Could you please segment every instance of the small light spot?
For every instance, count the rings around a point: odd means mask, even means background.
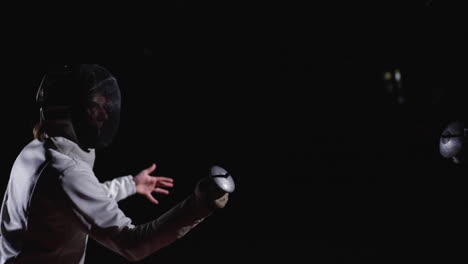
[[[397,70],[396,68],[395,73],[395,79],[397,82],[401,81],[401,74],[398,68]]]
[[[385,72],[384,75],[384,80],[390,80],[392,75],[391,76],[391,72]]]

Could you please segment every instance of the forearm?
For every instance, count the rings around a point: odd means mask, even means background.
[[[136,193],[136,188],[135,183],[133,180],[133,176],[129,175],[127,176],[120,177],[113,179],[113,180],[102,183],[102,185],[106,191],[109,197],[117,201],[123,200]]]
[[[124,227],[116,236],[111,238],[107,237],[100,237],[99,234],[92,234],[97,240],[123,256],[129,260],[134,261],[140,260],[165,247],[185,235],[208,216],[213,213],[214,208],[211,208],[205,203],[192,194],[186,199],[175,206],[157,219],[148,223],[141,225]]]

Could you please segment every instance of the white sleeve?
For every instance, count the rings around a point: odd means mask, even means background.
[[[129,218],[120,210],[116,201],[109,196],[104,186],[99,182],[90,168],[76,164],[62,171],[60,178],[60,182],[65,194],[71,202],[72,210],[83,225],[84,230],[95,240],[131,261],[140,260],[175,241],[183,236],[214,211],[204,200],[193,194],[157,219],[142,225],[134,226]]]
[[[108,196],[113,199],[117,201],[117,202],[127,198],[132,195],[136,194],[136,188],[135,183],[133,179],[133,176],[129,175],[130,176],[125,176],[116,178],[112,180],[102,183],[103,186],[107,192]]]

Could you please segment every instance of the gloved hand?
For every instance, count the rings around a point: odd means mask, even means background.
[[[210,208],[214,209],[220,209],[225,207],[229,199],[229,193],[233,193],[235,186],[233,179],[226,170],[218,166],[211,166],[209,176],[202,179],[197,183],[195,190],[195,195],[197,200],[201,202],[207,203]]]

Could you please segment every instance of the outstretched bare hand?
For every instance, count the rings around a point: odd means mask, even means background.
[[[153,176],[149,175],[156,169],[156,164],[152,164],[148,169],[143,170],[134,177],[134,181],[136,185],[136,192],[148,198],[151,202],[155,204],[159,204],[158,200],[155,199],[152,194],[154,192],[169,195],[169,191],[161,187],[169,188],[173,186],[173,178]]]

